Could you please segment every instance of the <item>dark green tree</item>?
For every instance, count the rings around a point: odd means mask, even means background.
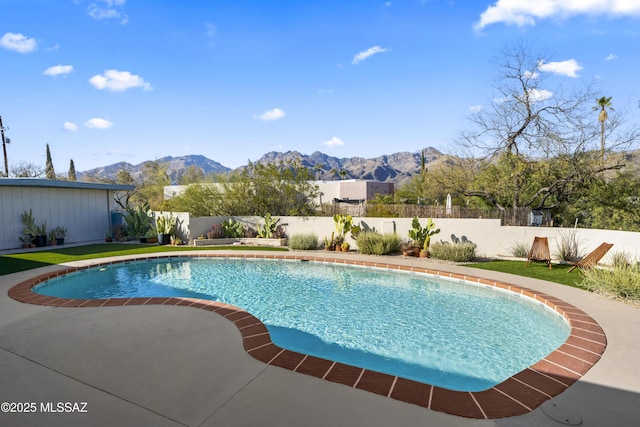
[[[76,172],[74,163],[73,159],[71,159],[68,173],[68,180],[71,181],[75,181],[77,180],[76,176]]]
[[[589,228],[634,231],[640,231],[640,175],[637,170],[626,168],[610,177],[598,177],[593,179],[562,206],[554,216],[554,222],[562,226],[579,226]]]
[[[45,170],[46,178],[49,179],[55,180],[56,179],[56,175],[52,161],[49,145],[47,142],[46,147],[46,161]]]

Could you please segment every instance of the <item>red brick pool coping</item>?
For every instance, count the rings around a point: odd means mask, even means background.
[[[82,267],[63,267],[57,271],[40,275],[15,285],[7,292],[11,298],[24,303],[57,307],[94,307],[148,305],[188,306],[213,312],[224,317],[234,323],[242,335],[244,348],[249,355],[264,363],[381,395],[441,412],[469,418],[492,419],[526,414],[565,390],[583,376],[601,357],[606,347],[606,336],[597,322],[585,312],[555,297],[524,287],[486,279],[420,267],[310,255],[240,254],[193,254],[165,255],[159,254],[126,260],[109,260]],[[280,348],[272,342],[266,326],[251,314],[237,307],[209,300],[173,297],[129,298],[116,298],[97,300],[85,300],[50,297],[34,293],[31,288],[49,279],[88,268],[134,261],[154,260],[164,258],[245,258],[299,260],[361,266],[430,274],[437,276],[462,280],[509,291],[529,297],[555,310],[567,320],[571,328],[570,335],[562,345],[542,360],[491,388],[480,392],[460,392],[344,364]]]

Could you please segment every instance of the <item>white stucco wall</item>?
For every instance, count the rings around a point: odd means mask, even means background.
[[[548,237],[552,257],[557,251],[562,234],[572,230],[563,228],[500,226],[500,219],[442,219],[434,219],[436,227],[441,229],[440,233],[432,237],[432,242],[443,241],[451,241],[451,236],[455,235],[459,239],[464,237],[477,245],[477,255],[489,257],[511,257],[511,247],[518,243],[530,246],[535,236]],[[593,250],[603,241],[615,244],[612,249],[602,261],[606,263],[615,252],[621,251],[625,252],[634,259],[640,260],[640,233],[610,230],[576,229],[581,248],[585,254]],[[280,217],[280,224],[284,224],[287,235],[315,233],[320,243],[336,229],[332,217]],[[394,231],[404,239],[408,240],[408,231],[411,227],[412,218],[383,218],[355,217],[353,223],[384,233]],[[203,217],[186,219],[191,238],[207,232],[215,222],[221,222],[229,217]],[[262,224],[260,217],[240,217],[235,219],[251,224]],[[358,245],[351,238],[346,239],[354,248]],[[421,218],[420,222],[424,227],[427,218]]]

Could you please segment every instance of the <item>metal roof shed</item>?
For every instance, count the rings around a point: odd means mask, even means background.
[[[46,222],[48,231],[57,226],[68,228],[66,243],[103,240],[111,224],[111,213],[116,207],[113,196],[115,192],[131,190],[135,187],[129,185],[107,184],[72,181],[63,181],[33,178],[0,178],[0,225],[0,250],[20,247],[23,227],[21,220],[22,213],[31,209],[37,225]]]

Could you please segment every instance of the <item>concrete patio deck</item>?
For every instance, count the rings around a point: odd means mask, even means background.
[[[149,306],[62,308],[24,304],[7,297],[7,291],[14,285],[39,274],[62,268],[56,265],[0,277],[0,402],[35,403],[35,413],[0,413],[0,425],[23,426],[39,425],[56,426],[93,425],[186,426],[338,426],[357,425],[380,426],[561,426],[545,414],[554,407],[582,420],[582,426],[633,426],[640,420],[640,338],[640,309],[566,286],[509,275],[412,258],[384,257],[384,262],[418,266],[489,278],[528,287],[555,296],[580,308],[597,320],[607,335],[607,348],[601,360],[570,388],[527,415],[490,420],[467,419],[433,411],[364,391],[265,364],[248,355],[243,348],[241,335],[234,324],[214,313],[181,306]],[[77,403],[87,412],[51,412],[59,402]],[[356,254],[334,255],[371,260]],[[77,266],[97,261],[72,263]]]

